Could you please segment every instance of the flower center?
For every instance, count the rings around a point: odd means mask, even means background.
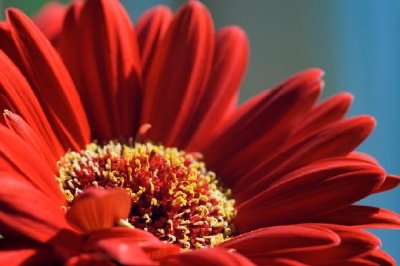
[[[95,186],[105,189],[119,187],[125,189],[130,195],[132,199],[132,206],[128,222],[135,227],[148,231],[164,241],[180,245],[182,249],[198,248],[215,245],[222,242],[232,234],[233,228],[231,221],[236,213],[234,206],[234,200],[230,198],[230,190],[222,187],[218,182],[214,173],[206,170],[204,162],[200,161],[195,154],[180,151],[175,148],[169,148],[148,143],[144,144],[137,143],[128,146],[115,142],[111,142],[103,146],[93,143],[87,145],[86,149],[79,152],[70,151],[57,162],[59,171],[57,177],[60,187],[68,202],[72,202],[76,196],[86,188]]]

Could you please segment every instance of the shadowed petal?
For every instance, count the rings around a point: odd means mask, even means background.
[[[178,13],[173,20],[160,45],[154,56],[154,63],[150,67],[144,90],[144,100],[141,124],[148,123],[152,125],[147,137],[156,142],[160,141],[167,146],[179,146],[180,135],[185,133],[187,122],[191,119],[193,114],[192,110],[197,110],[203,96],[210,72],[214,45],[214,35],[212,21],[206,8],[198,1],[189,1]]]
[[[249,52],[249,45],[247,37],[245,33],[240,27],[233,26],[223,28],[217,32],[211,74],[202,100],[198,109],[194,110],[195,114],[190,123],[190,129],[184,138],[191,141],[187,149],[197,151],[212,134],[215,130],[229,114],[233,112],[236,107],[238,97],[239,87],[246,71]]]
[[[128,217],[131,205],[131,200],[126,191],[118,189],[108,190],[94,188],[90,188],[74,200],[70,208],[66,214],[67,221],[75,228],[84,233],[90,233],[99,230],[113,227],[120,219],[125,219]]]
[[[143,68],[142,76],[145,83],[150,66],[154,63],[154,57],[157,50],[160,49],[159,45],[163,39],[168,28],[173,18],[173,13],[168,7],[160,5],[153,8],[149,10],[142,14],[137,23],[136,27],[138,40]]]
[[[265,92],[253,98],[240,107],[232,116],[221,131],[207,147],[203,151],[208,167],[215,169],[217,173],[227,185],[232,185],[234,181],[245,173],[259,165],[264,160],[272,156],[274,152],[288,136],[293,125],[306,114],[315,102],[320,92],[322,71],[318,70],[309,70],[298,74],[289,79],[276,88],[272,90]]]
[[[203,266],[254,266],[254,264],[246,258],[238,253],[232,250],[232,251],[221,248],[207,248],[203,249],[180,253],[174,256],[172,256],[161,261],[161,265],[170,266],[178,266],[184,265]]]
[[[127,138],[134,136],[137,128],[140,108],[140,79],[141,71],[140,60],[136,36],[128,16],[121,4],[116,0],[85,1],[83,6],[76,4],[70,8],[66,18],[58,49],[68,68],[71,72],[73,78],[76,83],[88,115],[94,138],[102,140],[123,137]],[[76,53],[77,49],[81,53]]]

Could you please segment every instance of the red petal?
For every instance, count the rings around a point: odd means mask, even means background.
[[[400,176],[390,175],[391,174],[387,175],[385,180],[383,184],[378,188],[376,192],[382,192],[396,188],[400,183]]]
[[[28,79],[48,117],[53,129],[55,129],[59,138],[63,143],[65,147],[70,148],[78,149],[88,143],[90,139],[90,133],[85,114],[78,95],[71,79],[61,60],[56,52],[48,41],[32,22],[22,12],[15,9],[9,9],[7,13],[8,22],[10,23],[12,37],[15,44],[18,49],[21,65],[17,65]]]
[[[7,169],[13,172],[21,175],[21,179],[33,186],[52,200],[59,206],[63,204],[65,200],[60,190],[54,177],[54,173],[48,163],[27,143],[6,127],[0,125],[0,138],[7,141],[0,141],[0,158],[3,159],[1,165],[2,170]]]
[[[174,254],[179,253],[179,247],[171,244],[166,244],[162,242],[152,234],[142,230],[119,227],[114,227],[109,229],[98,231],[91,234],[88,240],[86,248],[88,250],[100,250],[110,255],[123,264],[138,264],[138,262],[134,263],[137,259],[139,254],[142,258],[142,263],[154,264],[153,260],[159,260],[163,258]],[[135,252],[131,252],[132,248]]]
[[[189,1],[178,13],[172,22],[154,57],[153,63],[150,67],[148,76],[145,85],[143,110],[141,124],[148,123],[152,125],[152,129],[148,132],[148,137],[155,142],[159,141],[168,146],[179,146],[179,137],[185,134],[187,123],[191,119],[193,114],[192,110],[197,110],[202,99],[211,68],[214,43],[213,26],[210,16],[206,8],[198,1]]]
[[[358,206],[352,205],[334,212],[322,216],[315,219],[319,222],[338,224],[353,226],[358,226],[364,228],[396,228],[400,229],[400,215],[389,210],[378,208],[366,206]]]
[[[296,139],[300,139],[310,134],[323,127],[341,119],[342,119],[347,112],[352,102],[353,98],[352,94],[346,93],[342,93],[334,96],[328,99],[311,110],[303,122],[299,124],[294,134],[290,138]]]
[[[67,266],[94,266],[92,265],[101,266],[115,266],[116,264],[112,262],[110,257],[104,255],[104,254],[93,253],[91,254],[83,254],[79,255],[69,258],[65,264],[62,265]]]
[[[202,266],[249,266],[256,265],[238,253],[232,250],[226,250],[222,248],[207,248],[194,251],[184,252],[170,257],[166,259],[161,261],[161,265],[170,266],[179,266],[183,265]]]
[[[0,74],[3,78],[0,81],[0,97],[8,104],[3,108],[8,109],[12,109],[24,118],[34,131],[46,141],[47,145],[51,146],[54,157],[58,160],[64,153],[64,149],[56,136],[38,100],[25,78],[14,64],[4,53],[0,51]]]
[[[41,155],[43,160],[47,161],[49,168],[56,172],[57,170],[56,162],[58,161],[59,157],[55,157],[52,150],[53,146],[50,147],[41,136],[40,136],[19,116],[9,111],[5,110],[4,115],[6,122],[9,128],[13,130],[15,134],[19,135],[21,138],[25,140],[27,144],[32,146],[35,149],[36,153],[35,155]]]
[[[156,6],[142,14],[137,23],[136,30],[137,28],[137,34],[143,68],[143,80],[145,81],[150,67],[154,62],[154,56],[157,50],[161,48],[159,46],[173,18],[173,14],[171,10],[167,7],[163,6]]]
[[[380,249],[375,249],[363,257],[366,260],[375,263],[380,266],[396,266],[396,261],[390,256]]]
[[[290,254],[314,251],[316,253],[321,249],[327,248],[336,245],[340,244],[340,238],[333,231],[323,228],[311,228],[306,226],[296,225],[292,225],[290,226],[282,226],[265,228],[237,236],[223,243],[222,246],[228,249],[234,249],[244,255],[258,265],[268,265],[270,261],[275,258],[291,258]]]
[[[273,90],[263,93],[250,100],[237,110],[220,134],[213,140],[203,152],[209,168],[216,169],[217,173],[228,185],[232,185],[238,177],[242,176],[257,166],[264,160],[271,157],[274,152],[282,143],[287,138],[294,123],[304,116],[314,103],[319,94],[321,86],[321,82],[320,78],[323,73],[319,70],[309,70],[296,75],[289,79]]]
[[[0,265],[14,266],[25,265],[52,265],[56,263],[56,260],[52,253],[52,251],[50,247],[25,239],[24,240],[20,240],[0,239]]]
[[[359,145],[371,132],[375,124],[375,120],[367,115],[349,119],[336,122],[320,130],[288,148],[272,158],[267,158],[263,164],[254,170],[250,171],[237,182],[233,188],[240,193],[237,198],[238,200],[250,197],[255,194],[263,190],[269,186],[281,176],[297,168],[322,159],[338,156],[345,156]]]
[[[73,76],[87,112],[92,129],[94,138],[102,140],[123,137],[129,138],[135,134],[138,124],[140,105],[140,60],[136,36],[127,14],[118,0],[106,0],[94,1],[86,1],[81,11],[79,6],[73,7],[67,15],[63,35],[60,41],[59,50]],[[68,45],[78,40],[78,44]]]
[[[211,75],[209,80],[201,103],[195,114],[190,126],[189,136],[194,143],[190,144],[188,149],[193,150],[200,150],[196,147],[201,147],[205,140],[212,134],[216,127],[220,125],[222,120],[226,118],[236,107],[238,96],[239,87],[244,76],[247,65],[249,53],[249,45],[247,37],[245,33],[241,28],[234,26],[224,28],[217,32]]]
[[[380,167],[358,162],[355,164],[348,163],[344,164],[340,162],[328,162],[317,164],[314,170],[312,166],[300,169],[285,180],[253,197],[252,197],[237,207],[238,213],[234,222],[240,232],[244,232],[265,226],[294,223],[318,221],[317,216],[343,208],[365,197],[373,192],[383,181],[385,173]]]
[[[379,239],[368,233],[355,228],[326,224],[299,224],[297,225],[283,226],[266,228],[247,233],[233,238],[222,244],[225,248],[232,248],[243,254],[254,262],[259,265],[296,265],[288,262],[299,262],[308,265],[345,265],[344,263],[350,260],[364,255],[378,248],[379,244]],[[286,260],[289,264],[284,264]]]
[[[113,227],[118,220],[127,218],[129,214],[131,206],[131,199],[125,190],[113,189],[107,190],[94,188],[90,188],[74,200],[71,207],[66,214],[67,221],[75,228],[84,233],[89,233],[95,231]]]
[[[21,182],[16,174],[8,173],[1,173],[0,182],[0,204],[1,208],[0,217],[0,224],[2,229],[7,227],[7,231],[0,233],[7,236],[8,233],[20,235],[33,239],[39,242],[78,248],[81,243],[80,237],[71,231],[65,220],[63,211],[61,210],[61,206],[55,203],[45,195],[25,182]]]
[[[67,10],[67,6],[56,2],[51,2],[46,4],[33,19],[38,28],[39,28],[48,39],[54,43],[57,39],[61,31],[65,15]]]

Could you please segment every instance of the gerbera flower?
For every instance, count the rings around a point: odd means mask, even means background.
[[[9,265],[23,263],[81,265],[99,264],[160,265],[395,265],[394,261],[380,249],[380,241],[362,228],[400,228],[400,215],[381,208],[353,205],[359,200],[371,194],[394,188],[400,181],[399,177],[387,174],[372,157],[353,151],[373,130],[375,122],[370,116],[343,118],[351,102],[351,95],[343,93],[317,104],[322,85],[322,71],[317,69],[302,72],[241,105],[237,105],[238,88],[246,66],[249,44],[241,28],[230,26],[214,32],[212,21],[205,7],[197,1],[190,1],[174,15],[167,7],[157,7],[145,13],[134,28],[122,6],[115,0],[90,0],[71,4],[67,9],[59,8],[53,25],[51,6],[39,18],[43,32],[19,10],[7,10],[7,21],[0,25],[0,76],[1,102],[5,118],[0,128],[0,163],[2,171],[0,181],[0,232],[4,237],[0,242],[0,264]]]

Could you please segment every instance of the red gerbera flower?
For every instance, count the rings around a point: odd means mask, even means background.
[[[316,103],[322,87],[322,71],[316,69],[303,72],[237,107],[238,88],[245,70],[249,45],[244,32],[239,27],[227,27],[215,32],[208,11],[198,1],[190,1],[174,15],[166,6],[153,8],[140,18],[135,30],[122,6],[115,0],[76,1],[68,7],[50,6],[38,19],[38,24],[52,42],[19,10],[8,9],[6,22],[0,25],[0,97],[5,119],[0,127],[0,204],[0,232],[4,237],[0,242],[0,264],[126,265],[395,265],[394,261],[380,249],[380,240],[361,228],[400,228],[400,215],[384,209],[353,204],[368,195],[394,188],[400,183],[400,177],[386,174],[375,160],[353,150],[373,131],[374,119],[368,116],[343,118],[352,100],[349,94],[339,94],[321,103]]]

